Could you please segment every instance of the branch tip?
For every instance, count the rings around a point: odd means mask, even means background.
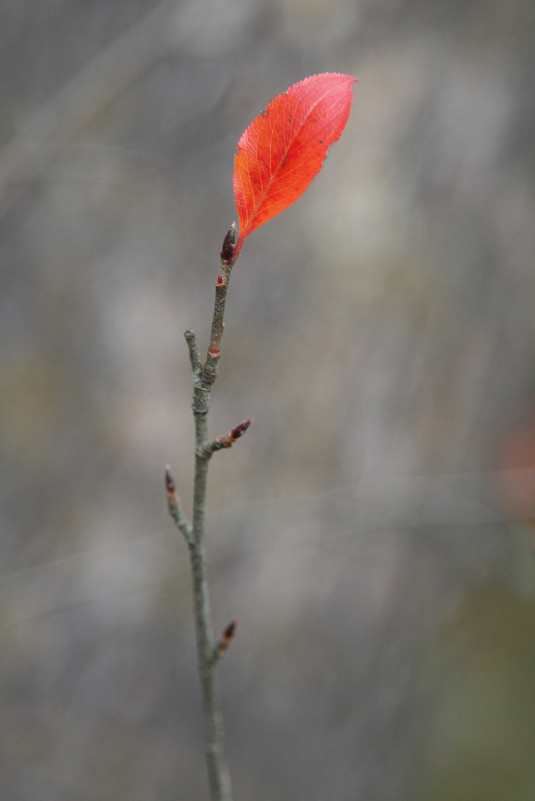
[[[192,330],[188,329],[183,333],[188,346],[192,369],[194,376],[199,376],[201,369],[201,362],[196,340],[196,335]]]
[[[171,517],[174,521],[176,526],[182,533],[188,543],[190,542],[192,534],[192,529],[185,516],[181,508],[176,489],[175,481],[169,465],[165,467],[165,482],[168,510]]]
[[[168,508],[171,516],[175,517],[178,511],[178,498],[176,492],[176,487],[173,475],[172,475],[170,466],[168,464],[165,469],[165,482],[167,497]]]
[[[246,432],[250,425],[254,422],[254,418],[251,418],[244,421],[237,426],[229,432],[228,436],[231,441],[232,442],[239,438]]]
[[[225,656],[235,634],[237,626],[237,620],[232,620],[225,628],[219,639],[214,652],[214,661],[221,659]]]
[[[165,479],[166,489],[168,494],[176,494],[176,487],[173,475],[172,474],[170,465],[166,465],[165,472]]]
[[[236,224],[234,221],[228,230],[225,236],[220,254],[221,260],[226,266],[232,263],[234,259],[236,232]]]
[[[244,434],[254,420],[251,418],[244,421],[230,431],[224,436],[210,442],[206,447],[205,451],[209,455],[215,451],[225,448],[230,448],[234,442]]]

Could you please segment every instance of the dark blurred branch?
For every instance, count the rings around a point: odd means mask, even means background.
[[[0,201],[0,216],[4,215],[22,196],[31,182],[40,177],[51,161],[60,154],[65,144],[69,143],[155,62],[176,45],[169,33],[171,19],[177,8],[176,4],[165,0],[101,52],[62,89],[44,108],[30,116],[25,125],[0,152],[0,186],[2,190]]]

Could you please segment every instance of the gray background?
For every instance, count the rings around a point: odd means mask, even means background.
[[[272,97],[310,73],[339,70],[359,77],[350,121],[318,177],[297,205],[250,236],[232,273],[220,375],[212,400],[211,431],[215,437],[252,415],[256,422],[232,451],[214,455],[210,477],[209,548],[216,629],[237,617],[238,635],[220,670],[228,750],[237,801],[532,800],[535,796],[535,628],[530,521],[535,518],[535,181],[535,7],[533,2],[386,0],[187,0],[159,5],[145,0],[5,2],[0,31],[0,388],[1,394],[0,791],[12,801],[158,801],[206,798],[187,553],[166,512],[162,468],[171,462],[184,504],[189,510],[193,445],[189,362],[182,332],[192,326],[206,348],[221,241],[235,214],[232,192],[233,155],[241,132]]]

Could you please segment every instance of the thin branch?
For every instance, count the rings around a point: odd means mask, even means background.
[[[222,638],[215,642],[213,631],[207,570],[206,548],[205,544],[207,479],[209,462],[213,452],[221,447],[229,447],[248,427],[251,421],[246,421],[234,429],[225,437],[208,444],[207,431],[207,417],[209,409],[211,388],[217,376],[224,323],[224,313],[229,279],[234,255],[235,227],[234,223],[226,235],[221,252],[220,272],[216,284],[216,292],[210,342],[205,362],[202,367],[194,333],[188,330],[185,335],[189,350],[193,376],[193,396],[192,405],[195,427],[195,457],[192,523],[187,540],[191,563],[198,666],[202,692],[205,733],[206,758],[211,801],[232,801],[231,783],[223,748],[223,724],[216,670],[216,664],[226,651],[235,629],[235,622],[226,628]],[[174,502],[175,492],[170,507],[172,515],[178,517],[179,504]]]
[[[231,269],[233,265],[235,241],[236,226],[234,222],[227,232],[223,244],[221,252],[220,272],[216,282],[216,292],[210,342],[202,373],[202,386],[206,389],[211,388],[217,376],[220,356],[221,341],[224,328],[224,315]]]
[[[202,368],[199,352],[197,346],[195,333],[191,330],[187,330],[184,334],[188,347],[194,380],[197,380],[200,376]]]
[[[207,457],[218,450],[230,448],[234,442],[242,436],[247,430],[253,421],[253,417],[244,421],[230,431],[224,436],[208,442],[205,446],[203,452]]]
[[[176,526],[182,533],[188,545],[191,541],[193,530],[181,508],[176,489],[174,478],[171,472],[170,466],[167,466],[165,472],[165,481],[169,514],[174,521]]]
[[[230,778],[223,751],[223,725],[218,685],[213,658],[214,642],[207,571],[205,540],[205,523],[207,478],[209,459],[203,452],[206,439],[206,415],[208,408],[209,392],[200,387],[195,387],[193,407],[196,427],[196,446],[193,513],[193,535],[189,545],[189,549],[193,581],[194,610],[196,630],[198,659],[198,667],[202,691],[205,731],[206,759],[212,801],[231,801],[231,789]],[[204,410],[201,402],[207,403]]]

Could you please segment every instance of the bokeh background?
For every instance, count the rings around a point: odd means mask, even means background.
[[[235,215],[232,192],[233,155],[241,132],[274,95],[309,74],[333,70],[358,76],[351,120],[323,170],[299,203],[250,237],[232,274],[220,376],[212,398],[211,431],[215,437],[252,415],[256,423],[231,451],[214,455],[210,473],[209,554],[216,630],[238,618],[238,635],[220,669],[228,754],[237,801],[429,801],[531,801],[535,796],[535,607],[532,542],[535,501],[535,7],[533,0],[179,0],[160,4],[146,0],[6,0],[0,30],[0,389],[1,393],[0,790],[9,801],[194,801],[207,797],[186,548],[167,516],[162,469],[171,462],[184,505],[189,510],[192,463],[191,375],[183,331],[191,326],[206,347],[222,238]]]

